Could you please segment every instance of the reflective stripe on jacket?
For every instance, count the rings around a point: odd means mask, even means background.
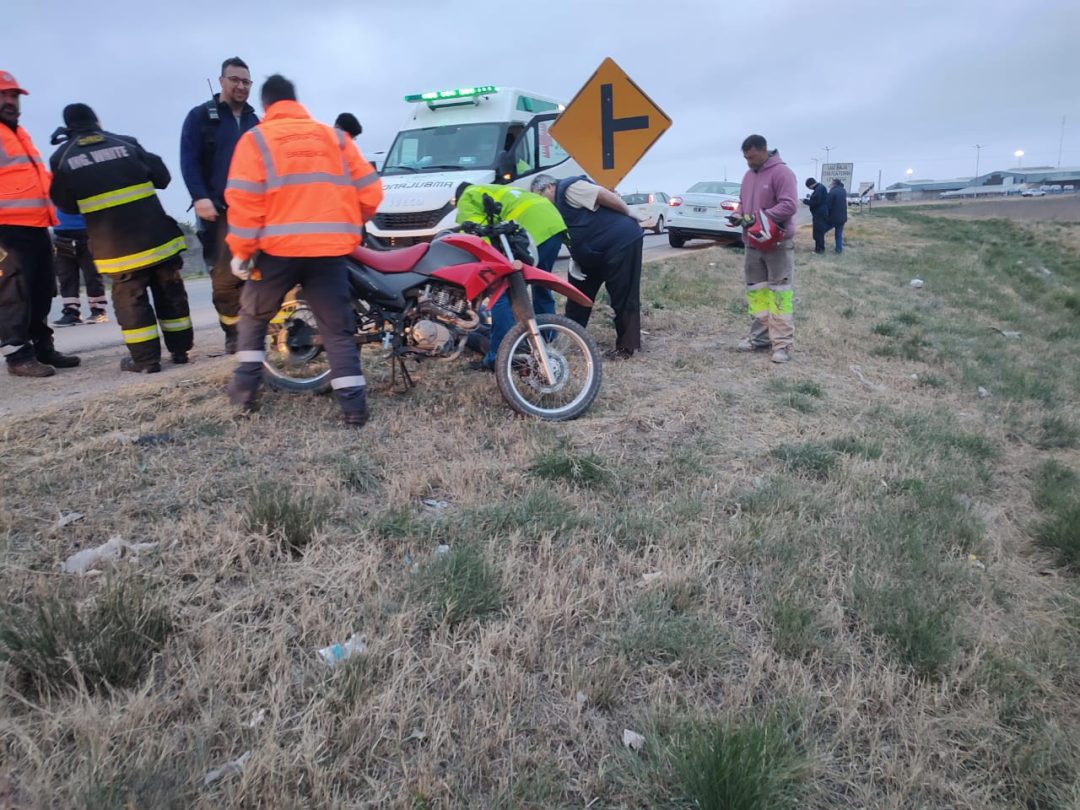
[[[513,220],[518,223],[532,238],[537,245],[567,230],[563,217],[551,202],[541,195],[508,186],[479,184],[469,186],[457,201],[458,212],[456,220],[459,224],[468,221],[485,224],[486,218],[483,207],[483,197],[486,193],[496,202],[502,204],[501,221]]]
[[[294,101],[279,101],[270,106],[262,123],[242,136],[234,153],[225,194],[228,210],[228,243],[234,257],[249,258],[257,251],[283,257],[348,255],[361,241],[362,223],[372,216],[383,197],[382,179],[343,132],[313,120],[302,105]]]
[[[32,227],[48,227],[57,224],[48,194],[51,177],[29,135],[21,126],[14,130],[0,122],[0,225],[8,225]]]
[[[96,130],[75,132],[51,157],[50,162],[54,175],[50,193],[57,206],[66,211],[78,211],[85,220],[90,249],[99,272],[107,274],[123,273],[158,264],[185,250],[185,240],[177,223],[164,212],[155,189],[168,187],[171,177],[161,158],[143,149],[134,138]]]

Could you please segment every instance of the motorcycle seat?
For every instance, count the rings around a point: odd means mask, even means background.
[[[425,255],[430,247],[429,243],[419,243],[410,247],[385,251],[379,251],[359,246],[351,253],[351,257],[358,262],[378,272],[387,273],[399,273],[411,271]]]

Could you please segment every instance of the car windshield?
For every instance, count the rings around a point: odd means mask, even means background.
[[[723,181],[702,181],[695,184],[689,188],[687,193],[699,193],[722,194],[736,196],[739,194],[740,184],[738,183]]]
[[[628,194],[622,195],[622,199],[627,205],[648,204],[648,194],[640,193],[636,193],[634,194]]]
[[[433,127],[400,132],[386,158],[382,174],[387,175],[422,172],[442,171],[450,169],[494,169],[500,145],[504,142],[504,123],[480,123],[463,125]]]

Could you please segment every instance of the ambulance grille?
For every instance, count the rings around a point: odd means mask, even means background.
[[[428,229],[436,227],[439,223],[452,209],[452,205],[448,204],[440,209],[433,211],[425,211],[402,213],[377,213],[374,218],[375,225],[381,230],[409,230]]]

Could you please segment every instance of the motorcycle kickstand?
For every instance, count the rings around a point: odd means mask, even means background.
[[[390,358],[392,369],[390,385],[391,391],[395,388],[397,384],[398,369],[400,369],[402,380],[403,390],[407,391],[414,387],[415,384],[405,364],[404,358],[396,356]]]

